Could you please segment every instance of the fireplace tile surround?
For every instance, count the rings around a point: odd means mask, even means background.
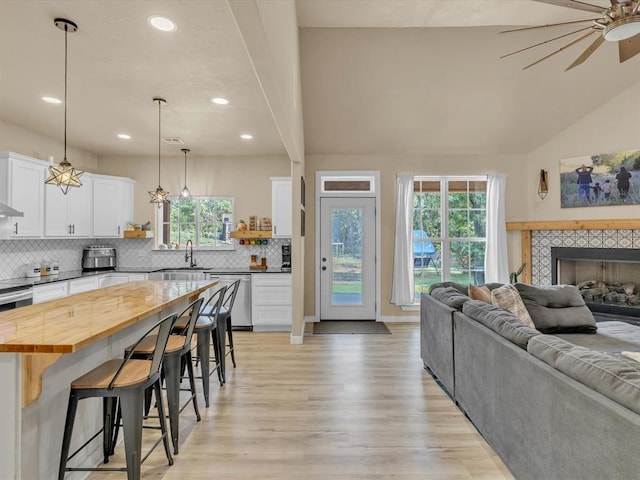
[[[531,230],[531,283],[535,285],[552,285],[552,268],[551,247],[607,248],[640,248],[640,229],[631,230],[627,229],[614,230],[610,229],[591,229],[585,230]]]

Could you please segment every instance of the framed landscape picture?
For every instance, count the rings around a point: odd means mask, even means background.
[[[561,208],[605,206],[640,204],[640,150],[629,150],[612,153],[598,154],[565,159],[560,161],[561,203]]]

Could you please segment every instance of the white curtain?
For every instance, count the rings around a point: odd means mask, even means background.
[[[394,256],[394,263],[392,283],[391,303],[398,305],[411,305],[413,301],[414,284],[412,246],[413,216],[413,204],[414,176],[410,174],[401,174],[397,176]]]
[[[488,174],[487,191],[487,221],[485,263],[485,282],[493,282],[508,283],[509,279],[506,227],[505,218],[505,201],[506,175],[502,174]]]

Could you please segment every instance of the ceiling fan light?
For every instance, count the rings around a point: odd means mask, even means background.
[[[640,15],[634,15],[618,19],[604,28],[603,35],[605,40],[615,42],[627,39],[639,34],[640,34]]]

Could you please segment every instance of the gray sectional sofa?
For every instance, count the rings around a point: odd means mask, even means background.
[[[618,353],[629,350],[640,351],[640,327],[621,321],[598,322],[596,333],[562,333],[546,334],[525,325],[512,314],[502,308],[471,299],[451,286],[437,289],[421,296],[421,355],[425,366],[441,383],[455,402],[474,424],[517,479],[595,479],[640,479],[640,364]],[[570,310],[559,310],[561,317],[571,317]],[[526,287],[522,288],[523,300],[527,295]],[[536,309],[526,305],[530,313]]]

